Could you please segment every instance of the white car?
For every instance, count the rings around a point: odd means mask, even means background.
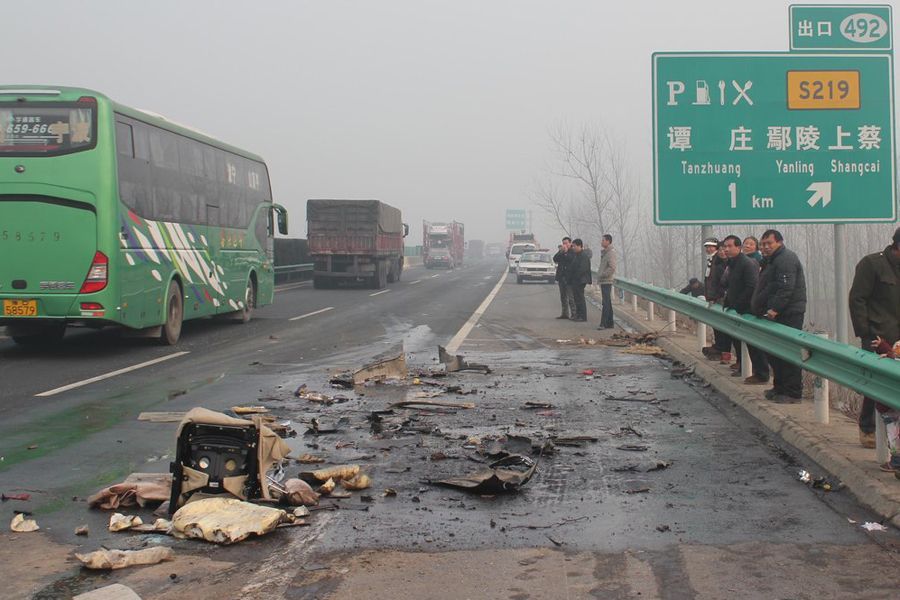
[[[550,283],[555,283],[556,266],[552,259],[552,254],[548,251],[534,251],[522,254],[519,258],[516,269],[516,279],[519,284],[529,280],[544,281]]]
[[[537,247],[531,243],[519,243],[511,245],[508,255],[508,262],[509,272],[515,272],[519,258],[525,253],[537,250]]]

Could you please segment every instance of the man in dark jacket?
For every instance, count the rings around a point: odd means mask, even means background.
[[[555,279],[558,283],[561,305],[561,313],[558,319],[568,319],[572,314],[574,317],[574,298],[570,287],[567,282],[566,274],[572,258],[574,254],[571,249],[571,238],[567,236],[562,239],[562,243],[557,253],[554,255],[553,260],[556,265],[556,272]]]
[[[572,288],[576,311],[572,319],[574,321],[587,321],[586,314],[585,286],[592,283],[590,259],[584,250],[581,238],[573,240],[572,247],[574,255],[567,271],[567,281]]]
[[[722,243],[716,238],[707,238],[704,242],[704,248],[707,254],[707,269],[705,279],[705,297],[708,302],[721,304],[724,295],[723,280],[726,268],[726,261],[722,247]],[[722,353],[730,351],[731,345],[731,338],[719,330],[714,330],[714,345],[703,348],[703,353],[711,360],[718,360],[722,358]]]
[[[680,294],[688,294],[694,297],[699,297],[704,295],[703,283],[696,278],[691,278],[686,286],[680,290]]]
[[[893,243],[881,252],[866,256],[857,264],[854,279],[849,295],[850,315],[855,334],[861,338],[861,347],[866,350],[874,350],[873,343],[880,337],[891,346],[900,339],[900,227],[893,235]],[[859,418],[860,442],[865,447],[875,448],[875,402],[869,398],[864,398]]]
[[[724,248],[727,259],[727,284],[724,300],[724,307],[735,311],[741,314],[749,314],[751,310],[751,301],[758,282],[759,272],[758,263],[746,254],[742,253],[742,240],[733,234],[723,240]],[[759,385],[767,384],[769,377],[768,363],[763,352],[749,345],[748,350],[754,374],[743,381],[748,384]],[[741,356],[742,344],[741,340],[733,338],[733,344],[738,360],[736,364],[735,375],[740,377],[741,369]]]
[[[796,329],[802,329],[806,306],[806,288],[804,272],[799,259],[795,253],[785,247],[783,235],[778,230],[767,230],[761,238],[760,247],[765,260],[759,277],[759,281],[751,302],[752,313],[756,315]],[[798,403],[802,396],[802,368],[769,354],[769,360],[774,376],[772,389],[766,391],[766,397],[777,403]]]

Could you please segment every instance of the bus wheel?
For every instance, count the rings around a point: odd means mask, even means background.
[[[175,345],[179,339],[182,327],[183,317],[183,301],[180,287],[177,282],[171,281],[169,285],[166,297],[166,322],[162,325],[161,338],[161,342],[166,345]]]
[[[49,325],[42,329],[36,331],[32,329],[19,333],[12,325],[9,329],[10,336],[17,345],[26,346],[38,346],[49,345],[58,342],[63,338],[66,327],[65,323]]]
[[[246,323],[250,321],[252,317],[253,311],[256,305],[256,287],[253,279],[249,277],[245,293],[244,306],[238,314],[238,318],[242,323]]]

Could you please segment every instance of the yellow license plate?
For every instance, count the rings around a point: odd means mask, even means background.
[[[37,316],[37,300],[15,300],[5,299],[3,302],[3,317],[30,317]]]

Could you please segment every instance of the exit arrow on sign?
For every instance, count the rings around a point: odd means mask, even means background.
[[[823,208],[831,202],[832,188],[832,182],[815,182],[806,189],[814,193],[807,202],[811,207],[815,207],[821,200]]]

